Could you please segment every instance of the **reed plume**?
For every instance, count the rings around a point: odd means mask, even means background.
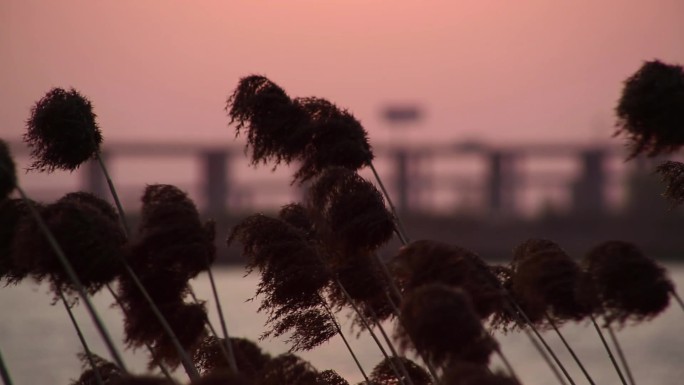
[[[14,190],[17,184],[16,167],[13,158],[10,153],[8,145],[5,141],[0,139],[0,202],[7,198]]]
[[[405,293],[409,293],[427,284],[441,284],[462,289],[472,298],[472,305],[479,317],[483,319],[500,310],[503,301],[501,292],[495,284],[495,278],[484,261],[474,253],[466,249],[456,246],[430,240],[419,240],[401,248],[399,252],[390,262],[395,277]]]
[[[106,209],[108,204],[91,195],[87,200],[82,199],[88,193],[66,194],[57,201],[40,209],[40,215],[66,255],[76,274],[88,293],[93,294],[117,277],[123,269],[120,260],[126,240],[124,235],[115,219],[111,216],[113,209]],[[16,265],[29,271],[31,276],[39,281],[47,278],[55,292],[73,293],[77,291],[71,278],[66,272],[49,240],[43,236],[36,236],[40,231],[38,221],[28,218],[21,222],[16,231],[13,246],[13,260]]]
[[[269,354],[263,352],[259,346],[250,340],[243,338],[231,338],[230,340],[241,375],[249,379],[253,379],[271,358]],[[230,367],[222,350],[226,340],[212,336],[208,336],[203,339],[201,344],[195,352],[193,360],[203,375],[216,372],[229,371]]]
[[[408,376],[411,380],[411,383],[415,385],[432,385],[432,379],[429,374],[421,367],[409,359],[404,357],[393,357],[389,359],[384,359],[379,363],[375,367],[371,373],[370,378],[371,382],[376,385],[402,385],[404,378],[398,378],[392,366],[397,367],[403,366],[406,370]]]
[[[318,385],[349,385],[348,381],[347,381],[336,372],[329,369],[318,373],[317,380]]]
[[[654,260],[646,255],[634,244],[622,241],[607,241],[596,246],[588,252],[582,262],[583,266],[591,278],[591,282],[595,287],[601,303],[602,311],[608,322],[616,322],[623,324],[628,321],[641,321],[651,319],[665,310],[669,304],[670,295],[674,290],[674,285],[667,275],[666,270]]]
[[[448,366],[439,382],[440,385],[522,385],[519,381],[502,373],[493,372],[485,366],[471,363],[459,362]]]
[[[73,88],[67,91],[61,88],[53,88],[31,108],[31,117],[27,120],[27,132],[23,138],[31,148],[31,154],[34,159],[30,169],[51,172],[58,169],[73,171],[87,160],[96,157],[102,141],[102,136],[90,101]]]
[[[241,373],[227,372],[219,372],[217,373],[212,373],[205,375],[198,379],[191,381],[190,385],[256,385],[252,379],[248,378]]]
[[[29,213],[27,205],[22,199],[6,199],[0,202],[0,282],[4,281],[7,284],[17,284],[30,274],[30,270],[20,264],[15,263],[13,256],[14,239],[17,230],[21,223],[29,220]]]
[[[630,159],[643,153],[649,156],[672,152],[684,145],[684,69],[679,65],[666,64],[658,60],[645,62],[639,70],[625,81],[623,90],[616,109],[618,119],[616,124],[618,128],[616,135],[624,134],[630,142]]]
[[[582,279],[582,272],[578,264],[554,242],[543,239],[529,239],[515,249],[513,259],[511,263],[512,272],[510,292],[532,322],[539,326],[551,327],[550,322],[558,324],[568,320],[581,320],[591,313],[591,308],[578,300],[579,285]]]
[[[260,385],[318,385],[318,379],[319,375],[316,369],[310,363],[291,353],[286,353],[275,357],[265,365],[258,377],[256,382]]]
[[[657,167],[656,171],[661,177],[666,186],[663,196],[671,202],[673,206],[681,205],[684,201],[684,163],[673,161],[666,161]]]
[[[232,123],[237,122],[236,137],[245,129],[247,132],[247,148],[251,147],[251,160],[253,165],[274,161],[276,165],[282,162],[289,163],[300,157],[311,137],[311,132],[307,124],[307,118],[305,112],[294,103],[282,88],[263,76],[253,75],[240,79],[238,86],[228,99],[226,107]]]
[[[92,367],[86,354],[80,353],[78,355],[83,367],[83,372],[77,380],[71,382],[71,385],[98,385],[95,372],[97,371],[102,380],[105,385],[111,385],[127,375],[126,373],[119,368],[116,364],[110,362],[97,355],[91,353],[91,356],[95,364],[95,368]]]
[[[318,175],[326,169],[332,167],[340,167],[354,171],[367,165],[371,162],[374,156],[365,130],[358,120],[349,112],[324,99],[311,97],[295,99],[295,103],[305,112],[308,118],[308,126],[311,131],[311,137],[300,159],[303,164],[294,176],[294,180],[305,181]]]
[[[464,361],[486,365],[492,352],[497,349],[497,344],[491,336],[485,332],[471,301],[467,294],[462,290],[440,284],[433,283],[422,286],[413,290],[406,295],[402,303],[400,321],[397,326],[396,336],[403,351],[412,346],[418,354],[438,366],[443,367],[451,362]]]
[[[150,376],[125,376],[121,378],[114,380],[110,385],[178,385],[176,382],[168,379]]]

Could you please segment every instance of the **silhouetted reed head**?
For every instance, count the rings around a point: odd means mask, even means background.
[[[231,344],[240,374],[250,379],[254,378],[271,358],[267,353],[264,353],[258,345],[250,340],[242,338],[231,338]],[[193,360],[202,374],[226,371],[230,371],[230,367],[225,356],[222,351],[222,344],[225,344],[225,339],[218,338],[213,336],[206,336],[195,352]]]
[[[98,200],[97,205],[81,199],[86,193],[66,195],[57,201],[42,208],[39,213],[59,244],[81,282],[89,293],[95,293],[104,285],[110,282],[118,276],[122,268],[121,259],[126,239],[118,222],[112,218],[108,210],[103,210],[107,203],[93,196],[90,200]],[[13,257],[16,265],[30,271],[32,276],[40,282],[47,277],[54,289],[66,292],[76,292],[74,284],[66,273],[55,252],[34,219],[26,217],[16,231],[13,249]]]
[[[651,156],[674,151],[684,145],[684,70],[682,66],[667,64],[657,60],[644,63],[640,69],[625,81],[620,100],[616,108],[618,130],[615,134],[624,134],[631,142],[631,149],[630,158],[643,153]]]
[[[666,186],[663,196],[671,202],[673,206],[684,204],[684,164],[676,161],[666,161],[657,167],[656,171],[661,177],[663,182],[665,182]]]
[[[373,251],[389,241],[393,235],[394,227],[394,217],[385,207],[383,195],[369,182],[353,171],[342,167],[326,168],[310,188],[308,198],[308,210],[316,215],[315,220],[318,232],[324,242],[332,245],[347,254],[365,250]]]
[[[179,385],[175,382],[165,378],[150,376],[137,376],[129,375],[115,380],[110,383],[105,385]]]
[[[310,97],[312,98],[299,98],[294,101],[308,115],[308,122],[311,133],[310,139],[301,158],[302,165],[295,175],[295,180],[306,181],[319,174],[326,168],[335,167],[342,167],[354,171],[371,163],[374,156],[365,130],[359,121],[350,113],[346,110],[341,109],[332,103],[324,99]]]
[[[91,353],[96,369],[98,372],[105,385],[110,385],[124,377],[125,373],[116,365],[102,358],[95,354]],[[71,382],[71,385],[99,385],[94,370],[89,362],[85,353],[79,353],[78,356],[80,361],[82,362],[83,372],[77,380]]]
[[[323,263],[324,259],[316,245],[308,241],[304,232],[282,220],[259,214],[248,217],[232,230],[228,243],[239,241],[242,245],[242,254],[248,259],[247,268],[250,272],[257,267],[262,273],[257,295],[264,295],[262,310],[267,309],[274,310],[280,307],[296,307],[305,305],[310,306],[319,303],[319,292],[327,286],[330,281],[330,273]]]
[[[152,312],[149,306],[127,309],[124,325],[125,340],[129,347],[137,348],[149,343],[151,347],[151,358],[148,366],[151,368],[162,362],[174,369],[181,363],[178,353],[169,335],[164,332],[157,318]],[[205,335],[205,328],[207,316],[204,304],[199,303],[187,304],[179,300],[174,303],[157,304],[160,311],[165,318],[181,344],[181,345],[191,356],[200,345]]]
[[[33,106],[30,117],[27,122],[27,132],[23,138],[31,148],[31,154],[34,159],[31,168],[36,170],[52,172],[56,169],[60,169],[72,171],[80,166],[83,162],[96,156],[102,141],[102,136],[90,101],[73,88],[67,91],[61,88],[53,88]]]
[[[256,382],[260,385],[318,385],[318,372],[310,363],[291,353],[285,353],[274,358],[265,365]]]
[[[238,373],[226,372],[212,372],[212,373],[204,375],[200,378],[196,380],[190,382],[190,385],[253,385],[255,384],[252,378],[246,377],[242,372]]]
[[[268,322],[270,327],[262,334],[261,339],[274,338],[286,335],[288,336],[285,341],[289,346],[289,352],[304,351],[309,351],[329,341],[338,331],[334,320],[323,303],[319,301],[318,305],[291,309],[292,308],[277,310],[275,315],[270,316]]]
[[[562,322],[568,320],[580,320],[590,314],[591,309],[581,303],[578,299],[579,284],[582,278],[582,272],[578,264],[554,242],[543,239],[529,239],[515,249],[513,260],[511,264],[512,272],[510,289],[512,294],[531,321],[536,324],[544,325],[547,321],[544,315],[548,314],[554,322]]]
[[[460,288],[467,292],[478,315],[484,319],[500,309],[502,305],[502,294],[496,279],[485,262],[473,252],[457,246],[430,240],[417,240],[401,248],[399,252],[390,262],[393,273],[403,291],[408,293],[426,284],[440,283],[448,286]]]
[[[311,132],[307,124],[307,117],[304,111],[292,101],[282,88],[263,76],[251,75],[241,79],[236,89],[228,99],[226,109],[231,119],[231,123],[236,122],[237,126],[236,137],[243,130],[247,130],[247,147],[251,147],[252,151],[251,158],[253,164],[264,163],[273,160],[277,164],[283,161],[288,163],[301,156],[310,140]]]
[[[658,265],[656,261],[645,255],[636,245],[621,241],[608,241],[598,245],[588,252],[583,261],[583,265],[590,276],[599,296],[605,317],[608,322],[616,321],[622,324],[629,320],[640,321],[649,319],[659,314],[667,308],[674,285],[668,277],[664,268]]]
[[[15,189],[17,184],[16,167],[6,142],[0,139],[0,202],[8,197],[11,192]]]
[[[214,223],[210,221],[205,224],[201,222],[197,208],[184,192],[172,185],[148,185],[142,198],[141,223],[137,236],[131,243],[128,259],[136,272],[156,269],[160,269],[188,280],[194,277],[201,272],[207,270],[216,257]]]
[[[318,385],[349,385],[349,383],[334,370],[329,369],[318,373],[317,380]]]
[[[286,205],[281,208],[278,214],[278,218],[284,221],[294,227],[303,231],[309,238],[313,237],[315,232],[314,225],[305,207],[298,203],[292,203]]]
[[[25,278],[31,271],[21,264],[14,263],[13,252],[15,234],[22,221],[29,220],[29,209],[23,199],[6,199],[0,202],[0,282],[4,280],[8,284],[16,284]],[[39,206],[34,202],[34,206]]]
[[[497,344],[490,335],[486,333],[476,313],[470,298],[465,291],[441,284],[428,284],[409,292],[404,298],[401,308],[401,316],[396,335],[403,350],[412,347],[422,356],[438,366],[443,366],[452,361],[465,361],[482,364],[487,364],[491,353],[496,349]]]
[[[520,385],[519,381],[502,373],[493,372],[486,366],[462,362],[450,364],[445,370],[439,382],[439,385]]]
[[[419,365],[407,358],[403,357],[384,358],[373,370],[369,378],[373,384],[382,385],[402,385],[403,383],[404,375],[402,371],[402,378],[398,378],[396,375],[392,365],[397,368],[403,364],[409,377],[414,385],[432,385],[432,380],[429,374]]]

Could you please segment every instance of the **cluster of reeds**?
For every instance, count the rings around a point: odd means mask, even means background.
[[[262,338],[285,337],[292,350],[273,357],[251,340],[229,336],[211,269],[217,254],[213,221],[203,221],[190,197],[173,185],[150,185],[143,192],[140,224],[133,233],[99,153],[102,138],[91,103],[75,90],[52,89],[32,109],[25,138],[32,150],[32,169],[40,171],[75,170],[86,160],[97,159],[109,184],[115,206],[87,192],[72,192],[50,204],[32,201],[18,184],[14,162],[5,143],[0,140],[0,280],[13,285],[27,278],[49,282],[56,303],[61,300],[83,345],[84,372],[72,384],[176,384],[170,371],[182,365],[193,385],[225,384],[256,385],[284,384],[343,385],[349,383],[333,370],[319,371],[294,353],[315,349],[333,338],[341,338],[367,385],[522,384],[493,334],[496,330],[525,332],[562,385],[576,383],[540,332],[552,330],[560,337],[590,384],[595,382],[560,331],[564,322],[592,322],[623,384],[635,384],[628,365],[618,343],[614,328],[647,320],[660,314],[678,294],[664,269],[630,242],[608,241],[592,247],[581,260],[574,259],[552,240],[529,239],[514,248],[510,264],[492,266],[474,252],[453,244],[427,240],[410,241],[373,165],[373,152],[363,126],[351,113],[322,98],[293,98],[265,76],[245,76],[228,99],[226,108],[238,135],[245,134],[252,163],[295,164],[298,168],[291,183],[307,183],[305,200],[286,205],[274,216],[256,214],[246,218],[227,235],[227,242],[241,248],[248,272],[260,275],[255,296],[267,318]],[[632,142],[631,158],[643,152],[651,155],[674,151],[684,144],[684,75],[681,67],[651,61],[627,81],[617,110],[620,128]],[[127,347],[148,349],[150,374],[130,374],[89,298],[105,288],[122,312]],[[110,360],[91,352],[70,309],[78,303],[84,303],[107,346]],[[208,273],[221,323],[221,336],[207,318],[206,302],[196,298],[189,281],[201,273]],[[668,184],[665,195],[676,204],[684,201],[684,164],[669,161],[658,168]],[[384,357],[373,369],[365,368],[347,340],[359,333],[368,333]],[[379,252],[395,236],[403,245],[388,259],[381,258]],[[0,357],[0,372],[5,385],[11,385],[10,372]],[[351,314],[354,330],[344,330],[339,317]],[[357,173],[366,166],[372,169],[376,185]],[[602,331],[608,331],[614,347],[607,344]],[[9,197],[15,189],[21,198]]]

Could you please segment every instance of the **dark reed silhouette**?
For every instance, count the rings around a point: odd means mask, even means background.
[[[684,69],[679,65],[666,64],[658,60],[645,62],[639,70],[625,81],[621,96],[616,109],[618,130],[615,135],[624,134],[630,142],[630,159],[642,153],[651,156],[672,152],[679,149],[684,143]]]
[[[388,359],[384,359],[376,365],[370,375],[370,379],[373,384],[382,385],[400,385],[403,383],[401,378],[398,378],[392,366],[399,367],[399,360],[406,370],[414,385],[432,385],[432,379],[429,374],[421,367],[409,359],[404,357],[395,357]]]
[[[225,372],[215,372],[205,375],[198,379],[191,381],[189,385],[255,385],[253,379],[247,377],[241,373]]]
[[[459,288],[467,292],[472,300],[472,305],[480,318],[484,319],[501,309],[502,303],[501,291],[494,284],[494,275],[489,276],[489,268],[481,258],[469,250],[456,246],[430,240],[419,240],[401,248],[398,254],[394,256],[390,263],[394,276],[404,292],[408,294],[424,285],[437,283]]]
[[[241,375],[252,380],[257,375],[271,358],[269,354],[263,352],[259,346],[253,341],[243,338],[231,338],[231,343]],[[204,374],[231,370],[229,364],[225,356],[222,352],[221,347],[225,342],[223,339],[212,336],[208,336],[203,339],[201,344],[194,353],[193,360],[202,374]]]
[[[643,321],[653,318],[665,310],[669,304],[671,294],[674,290],[674,285],[667,275],[666,271],[654,260],[644,254],[636,245],[622,241],[607,241],[596,246],[589,251],[583,259],[582,264],[591,278],[591,283],[594,287],[600,301],[601,311],[608,322],[616,322],[621,325],[628,321]]]
[[[66,195],[57,201],[40,208],[40,214],[66,255],[76,274],[88,293],[93,294],[117,277],[123,269],[120,260],[126,239],[116,219],[113,209],[105,202],[87,193],[74,193]],[[16,265],[30,271],[30,276],[39,281],[47,279],[55,292],[74,293],[77,289],[58,258],[55,251],[45,236],[37,236],[40,232],[38,223],[32,217],[25,217],[16,230],[13,248],[13,260]]]
[[[3,140],[0,139],[0,202],[7,198],[15,189],[17,184],[16,167],[13,158],[10,153],[7,143]]]
[[[451,362],[465,361],[485,365],[489,362],[490,354],[496,350],[498,344],[484,329],[468,295],[462,290],[440,284],[426,284],[406,294],[402,303],[400,320],[397,324],[396,336],[402,349],[413,348],[420,355],[439,367],[444,367]]]
[[[27,121],[27,132],[23,138],[31,148],[31,154],[34,159],[31,168],[36,170],[52,172],[56,169],[60,169],[72,171],[80,166],[83,162],[96,156],[102,141],[102,136],[90,101],[73,88],[67,91],[61,88],[53,88],[32,107],[30,117]]]
[[[281,385],[285,384],[292,385],[318,385],[318,381],[319,373],[310,363],[291,353],[286,353],[275,357],[265,365],[257,379],[256,383],[260,385]]]
[[[272,161],[277,165],[282,162],[289,163],[296,160],[302,162],[294,177],[294,181],[305,181],[315,176],[327,167],[338,166],[355,170],[367,164],[374,158],[365,131],[361,125],[349,112],[340,109],[330,102],[316,98],[301,98],[292,100],[283,89],[263,76],[251,75],[241,79],[236,89],[228,99],[226,107],[232,123],[236,123],[236,136],[243,130],[247,130],[247,148],[251,148],[251,159],[253,164],[266,163]]]
[[[502,373],[493,372],[485,366],[469,363],[459,362],[448,366],[445,370],[443,375],[439,382],[439,385],[520,385],[519,381]]]
[[[159,377],[142,375],[143,376],[133,376],[129,375],[113,381],[112,380],[111,385],[178,385],[176,382],[168,379]]]
[[[677,206],[684,203],[684,164],[676,161],[666,161],[657,167],[656,171],[661,177],[666,187],[662,195],[672,203],[672,206]]]
[[[346,255],[366,251],[373,252],[386,243],[392,238],[394,230],[394,218],[385,206],[382,194],[376,189],[374,185],[360,176],[355,171],[340,167],[332,167],[323,169],[310,187],[307,196],[307,206],[317,230],[318,235],[324,243],[339,250]]]
[[[242,244],[242,254],[248,259],[247,266],[248,272],[258,269],[261,273],[256,296],[262,296],[259,311],[267,311],[269,329],[264,333],[263,338],[271,336],[277,337],[288,332],[292,332],[289,340],[292,344],[292,350],[309,350],[328,340],[337,333],[334,323],[325,307],[322,296],[323,290],[329,285],[331,276],[317,245],[308,241],[304,232],[282,220],[258,214],[247,218],[234,228],[228,240],[229,244],[236,240]]]
[[[0,202],[0,282],[4,282],[7,284],[17,284],[29,275],[31,270],[21,264],[15,263],[13,256],[14,240],[17,229],[21,222],[30,220],[27,204],[21,199],[6,199]]]
[[[583,273],[578,264],[553,241],[542,239],[529,239],[515,248],[508,282],[504,284],[530,320],[538,327],[552,327],[551,323],[558,325],[569,320],[579,321],[591,313],[591,308],[579,300],[578,296]],[[512,317],[509,312],[502,312],[497,314],[494,324],[515,324],[519,322],[518,317]],[[525,325],[516,325],[522,327]]]
[[[93,369],[90,364],[86,355],[82,353],[78,355],[83,367],[83,371],[79,378],[71,382],[71,385],[97,385],[95,370],[97,370],[104,384],[105,385],[111,385],[126,376],[126,373],[121,370],[117,365],[106,360],[101,357],[91,353],[96,369]]]
[[[318,373],[317,379],[318,385],[349,385],[348,381],[347,381],[336,372],[333,370],[328,369]]]

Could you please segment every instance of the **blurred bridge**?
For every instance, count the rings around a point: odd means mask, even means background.
[[[534,191],[551,191],[564,208],[573,212],[600,212],[616,207],[615,196],[624,196],[623,187],[630,167],[644,167],[646,160],[624,163],[625,151],[620,145],[556,142],[550,143],[495,145],[471,141],[463,142],[407,146],[380,145],[375,147],[376,165],[399,211],[443,213],[460,208],[478,214],[513,216],[525,213],[532,206],[550,198]],[[288,180],[252,181],[234,176],[251,172],[246,166],[244,148],[236,143],[221,146],[185,143],[147,143],[122,142],[107,144],[103,150],[104,161],[111,165],[129,159],[136,159],[136,164],[155,159],[191,159],[199,164],[195,197],[206,212],[225,213],[229,201],[232,210],[245,211],[259,208],[248,198],[257,192],[264,194],[291,189],[295,198],[305,189],[289,185]],[[106,196],[106,182],[95,161],[83,166],[77,175],[81,189]],[[11,142],[15,155],[28,157],[28,150],[21,142]],[[136,173],[135,164],[129,172]]]

